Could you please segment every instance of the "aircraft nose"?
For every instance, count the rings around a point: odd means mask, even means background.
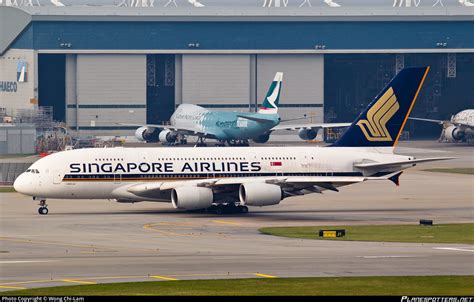
[[[26,182],[24,173],[23,173],[19,175],[14,182],[13,186],[16,192],[27,194],[28,189],[27,191],[28,186]]]

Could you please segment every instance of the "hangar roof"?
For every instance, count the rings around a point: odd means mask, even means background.
[[[0,6],[0,54],[4,53],[9,47],[67,52],[90,50],[121,50],[130,49],[166,51],[182,49],[189,52],[189,45],[196,44],[201,46],[190,51],[221,50],[316,50],[321,51],[359,49],[433,48],[442,47],[457,48],[474,49],[474,34],[471,29],[474,19],[474,7],[423,7],[409,9],[386,7],[341,7],[336,9],[327,7],[316,7],[304,9],[289,7],[282,9],[256,8],[232,8],[228,7],[212,8],[174,7],[165,9],[161,7],[147,8],[103,6],[27,7],[22,9]],[[125,24],[136,23],[136,27],[132,29]],[[223,22],[222,26],[215,26],[215,22]],[[280,35],[275,40],[275,33]]]
[[[42,7],[26,7],[22,10],[32,16],[32,20],[43,21],[47,20],[52,21],[64,20],[69,21],[102,21],[106,20],[123,21],[127,20],[136,21],[165,20],[186,20],[221,21],[231,20],[274,21],[297,20],[305,21],[309,20],[313,21],[342,20],[349,21],[356,20],[360,21],[369,20],[393,20],[439,20],[474,20],[474,7],[455,7],[451,6],[443,7],[422,7],[409,9],[388,7],[341,7],[336,9],[327,7],[317,7],[302,9],[295,7],[288,7],[284,9],[254,8],[245,7],[235,8],[230,7],[210,8],[206,7],[197,9],[192,7],[172,7],[164,9],[160,7],[148,8],[135,7],[95,6],[74,6],[58,7],[44,6]]]

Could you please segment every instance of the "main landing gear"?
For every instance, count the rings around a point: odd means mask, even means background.
[[[240,140],[230,139],[231,140],[227,140],[228,145],[231,146],[249,146],[249,141],[245,139],[244,140]]]
[[[198,140],[196,144],[197,147],[205,147],[208,145],[204,142],[204,138],[200,136],[199,138],[198,136]]]
[[[206,212],[213,213],[218,215],[227,214],[232,214],[239,213],[244,214],[248,213],[249,210],[247,206],[236,205],[232,204],[222,204],[218,205],[213,205],[205,210],[208,211]]]
[[[38,209],[38,213],[41,215],[47,215],[49,211],[48,210],[46,202],[46,200],[40,200],[40,204],[39,202],[40,208]]]

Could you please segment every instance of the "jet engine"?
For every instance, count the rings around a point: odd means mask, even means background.
[[[158,142],[159,140],[159,136],[160,132],[159,129],[155,128],[149,128],[145,126],[138,128],[135,133],[135,137],[140,141],[151,142]]]
[[[453,125],[449,126],[445,129],[445,136],[448,140],[453,141],[458,141],[464,139],[465,135],[465,132],[461,131],[460,129]]]
[[[318,131],[314,129],[300,129],[298,133],[299,137],[303,140],[313,140],[316,138]]]
[[[254,142],[257,143],[264,143],[268,142],[268,141],[270,137],[270,133],[267,133],[263,134],[253,139]]]
[[[163,142],[172,143],[176,141],[178,134],[176,132],[166,129],[159,133],[159,141]]]
[[[261,183],[245,183],[240,185],[239,192],[239,197],[241,205],[252,206],[267,206],[279,204],[284,197],[281,188],[277,185]]]
[[[179,187],[172,190],[171,195],[171,199],[173,207],[177,209],[190,210],[204,209],[211,206],[214,200],[213,193],[212,189],[199,187],[186,186],[184,187]]]

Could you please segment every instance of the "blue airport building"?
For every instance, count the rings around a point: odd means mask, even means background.
[[[164,8],[104,7],[79,6],[73,7],[28,7],[20,8],[0,6],[0,105],[6,112],[52,105],[55,120],[65,122],[70,129],[89,135],[133,135],[134,127],[119,124],[166,123],[177,105],[191,103],[218,110],[254,111],[261,102],[276,71],[284,72],[281,102],[282,119],[310,116],[313,122],[351,122],[394,75],[404,67],[430,65],[431,69],[412,115],[426,118],[445,119],[463,109],[472,108],[474,101],[474,8],[457,6],[412,8],[372,7],[314,7],[302,10],[295,6],[283,9],[259,8],[204,7],[199,9],[188,7]],[[406,129],[411,137],[437,136],[439,127],[409,122]]]

